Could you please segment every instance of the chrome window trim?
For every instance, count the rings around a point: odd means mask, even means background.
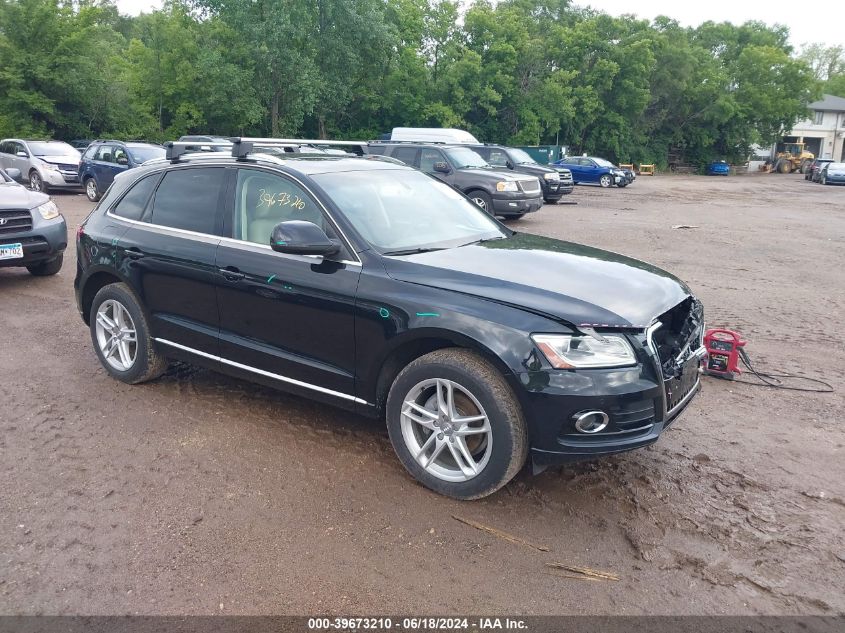
[[[153,340],[158,343],[169,346],[212,360],[234,367],[283,382],[354,402],[360,404],[368,405],[369,403],[364,400],[354,396],[309,383],[301,381],[246,365],[204,352],[164,339],[154,337]]]

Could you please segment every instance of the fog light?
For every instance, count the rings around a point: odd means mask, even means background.
[[[607,414],[602,411],[587,411],[578,414],[575,416],[575,427],[580,432],[590,434],[597,433],[606,428],[609,422],[609,418]]]

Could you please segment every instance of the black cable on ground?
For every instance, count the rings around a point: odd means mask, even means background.
[[[736,379],[732,382],[747,384],[754,386],[764,386],[778,389],[800,391],[804,392],[825,393],[834,392],[833,386],[823,380],[790,374],[775,374],[762,372],[755,369],[750,359],[744,349],[740,348],[738,350],[741,361],[746,368],[762,382],[757,382]],[[802,380],[824,386],[822,388],[800,387],[792,386],[784,384],[781,379]]]

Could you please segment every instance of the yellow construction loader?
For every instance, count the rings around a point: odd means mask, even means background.
[[[803,174],[815,158],[814,154],[806,150],[805,145],[802,141],[798,143],[786,143],[783,151],[776,154],[772,170],[781,173],[791,173],[798,170]]]

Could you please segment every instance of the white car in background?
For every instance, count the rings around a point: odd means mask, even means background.
[[[81,153],[66,142],[52,141],[13,139],[3,139],[0,143],[0,168],[20,170],[20,182],[28,183],[33,191],[46,193],[52,189],[81,189],[79,180],[78,173]]]

